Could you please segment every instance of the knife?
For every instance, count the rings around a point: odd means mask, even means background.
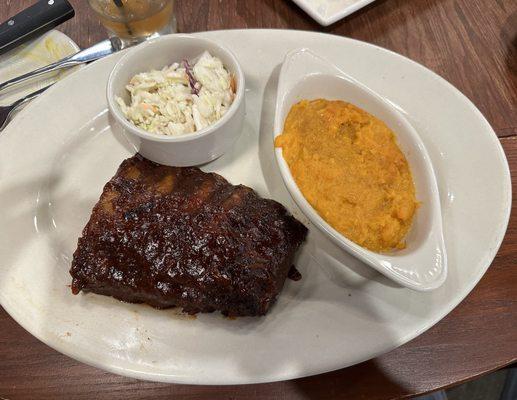
[[[48,65],[1,83],[0,84],[0,91],[31,78],[57,70],[93,61],[111,54],[121,49],[122,45],[120,39],[113,37],[113,38],[102,41],[86,49]]]
[[[50,30],[65,21],[71,18],[75,15],[74,9],[67,0],[40,0],[35,4],[19,13],[0,25],[0,55],[29,40]]]

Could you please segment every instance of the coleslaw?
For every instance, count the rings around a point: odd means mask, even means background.
[[[193,66],[186,60],[165,67],[161,70],[153,70],[135,75],[126,87],[130,96],[130,102],[129,106],[121,97],[115,98],[122,112],[129,121],[138,127],[155,134],[175,136],[196,132],[215,123],[228,111],[235,97],[235,81],[219,58],[213,56],[205,51],[197,60]]]

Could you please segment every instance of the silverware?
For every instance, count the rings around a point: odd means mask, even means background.
[[[42,88],[36,91],[29,94],[22,98],[7,106],[0,106],[0,131],[2,131],[8,123],[14,112],[17,109],[21,106],[45,91],[45,90],[52,85],[47,86]]]
[[[17,77],[4,82],[0,84],[0,91],[29,79],[35,77],[54,71],[64,68],[70,67],[93,61],[111,54],[121,49],[121,43],[119,38],[112,38],[98,43],[90,47],[56,62]]]
[[[0,55],[48,31],[74,16],[74,9],[67,0],[50,0],[46,1],[39,1],[4,22],[0,26]]]

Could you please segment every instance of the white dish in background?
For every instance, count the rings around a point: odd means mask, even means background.
[[[345,367],[385,353],[421,334],[446,315],[472,290],[492,261],[505,234],[511,203],[511,181],[504,153],[490,125],[468,99],[442,78],[405,57],[369,44],[341,37],[311,32],[273,30],[233,30],[195,34],[224,44],[236,54],[247,78],[247,113],[242,134],[231,149],[220,158],[202,168],[206,171],[216,171],[235,184],[241,183],[252,187],[261,195],[277,199],[307,225],[311,232],[295,263],[304,277],[298,282],[288,281],[271,311],[266,317],[229,320],[218,314],[205,314],[191,320],[172,310],[156,310],[144,305],[125,304],[111,298],[90,294],[73,296],[70,291],[70,262],[77,240],[106,182],[114,175],[122,160],[134,152],[109,117],[105,95],[106,79],[123,52],[95,62],[64,79],[23,110],[0,136],[0,304],[19,324],[48,345],[73,358],[116,373],[141,379],[190,384],[237,384],[291,379]],[[439,289],[422,293],[401,287],[337,247],[306,219],[287,192],[275,162],[272,137],[277,81],[281,63],[288,52],[302,46],[317,49],[319,54],[388,100],[402,112],[418,132],[432,159],[439,187],[449,268],[447,279]]]
[[[376,253],[362,247],[347,238],[326,222],[308,202],[298,187],[282,154],[282,148],[276,148],[275,153],[282,177],[291,195],[307,217],[342,249],[357,257],[380,272],[402,285],[415,290],[423,291],[435,289],[443,283],[447,274],[447,259],[443,237],[441,209],[438,188],[433,167],[426,148],[415,130],[403,115],[389,102],[329,62],[307,49],[291,51],[286,57],[281,69],[278,84],[273,138],[279,136],[283,131],[285,120],[292,106],[304,99],[309,100],[322,98],[332,100],[342,100],[356,105],[383,121],[396,134],[398,144],[408,160],[415,184],[417,200],[421,202],[414,219],[412,228],[407,236],[405,249],[383,254]]]
[[[62,32],[55,30],[51,30],[40,37],[18,47],[4,54],[0,55],[0,83],[47,65],[79,51],[80,49],[75,42]],[[0,105],[8,105],[30,93],[42,88],[61,79],[72,71],[79,67],[65,69],[36,78],[0,91]]]
[[[108,106],[113,117],[121,127],[126,137],[143,156],[158,163],[175,166],[189,166],[202,164],[213,160],[219,157],[230,148],[240,135],[244,121],[245,109],[245,101],[244,97],[245,85],[244,75],[237,59],[232,52],[220,44],[210,40],[189,35],[174,34],[164,36],[145,42],[130,50],[118,61],[108,79],[107,88],[107,98]],[[160,69],[175,62],[180,62],[185,59],[191,60],[201,55],[205,51],[209,51],[211,55],[219,58],[230,73],[235,76],[237,86],[234,100],[227,112],[222,118],[213,124],[197,132],[176,136],[160,135],[148,132],[129,122],[121,110],[115,98],[120,96],[128,105],[129,101],[129,94],[125,87],[134,75],[153,69]]]
[[[376,0],[293,0],[296,4],[306,12],[322,26],[328,26],[339,20],[344,18]]]

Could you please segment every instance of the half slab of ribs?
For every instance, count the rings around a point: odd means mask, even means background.
[[[251,189],[242,185],[233,186],[216,173],[205,173],[196,167],[183,168],[158,165],[137,155],[124,161],[113,178],[107,183],[78,242],[71,268],[73,294],[88,292],[111,296],[127,302],[146,303],[157,308],[178,307],[189,313],[220,311],[225,315],[236,316],[264,315],[274,302],[284,283],[296,251],[306,237],[307,229],[275,201],[261,198]]]

